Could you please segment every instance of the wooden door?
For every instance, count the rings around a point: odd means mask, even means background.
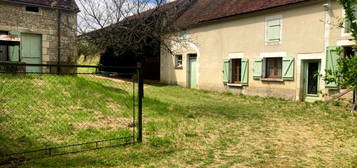
[[[189,76],[189,87],[192,88],[197,88],[197,55],[193,54],[191,55],[189,55],[189,74],[188,72]]]
[[[28,64],[41,64],[42,62],[42,37],[41,35],[33,34],[21,34],[21,62],[24,62]],[[26,67],[26,72],[40,73],[42,71],[41,67],[31,66],[33,67],[30,66]]]

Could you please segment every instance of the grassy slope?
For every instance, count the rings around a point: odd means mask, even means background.
[[[131,110],[130,106],[132,105],[130,93],[131,88],[129,83],[118,84],[112,81],[86,76],[73,77],[67,76],[30,75],[22,76],[0,75],[0,104],[1,108],[0,115],[0,128],[2,128],[0,136],[0,153],[12,153],[16,152],[40,149],[46,147],[80,143],[106,139],[111,139],[123,135],[130,136],[130,130],[127,126],[131,121]],[[122,121],[122,126],[119,121]]]
[[[357,115],[347,113],[347,108],[315,104],[292,102],[278,99],[253,97],[187,89],[174,86],[158,85],[147,85],[144,103],[144,123],[145,143],[124,148],[113,148],[90,152],[32,161],[21,166],[26,167],[273,167],[330,167],[355,168],[357,164]]]

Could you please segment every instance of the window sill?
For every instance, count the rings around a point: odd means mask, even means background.
[[[285,81],[281,78],[263,78],[260,80],[264,81],[269,82],[283,82]]]
[[[25,11],[26,14],[33,15],[42,16],[42,12],[41,11],[37,12]]]
[[[234,87],[242,87],[243,85],[242,84],[238,84],[228,83],[227,86]]]
[[[280,45],[281,43],[281,41],[269,41],[271,42],[266,42],[266,45],[269,46]]]
[[[175,67],[176,70],[182,70],[184,68],[182,67]]]
[[[317,94],[308,94],[305,96],[312,98],[318,98],[320,96]]]

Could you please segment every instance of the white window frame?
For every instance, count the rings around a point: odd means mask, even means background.
[[[282,39],[283,29],[283,17],[280,13],[279,15],[267,16],[265,19],[265,44],[268,45],[277,45],[282,44],[282,41],[283,37]],[[278,18],[280,21],[280,40],[278,41],[268,41],[268,22],[273,20],[277,20]]]
[[[228,86],[235,87],[240,87],[244,85],[240,84],[230,83],[232,80],[232,64],[231,60],[236,59],[241,59],[241,61],[244,57],[244,53],[230,53],[229,55],[228,53],[228,58],[230,62],[229,63],[229,75],[228,73],[229,78],[229,82],[227,84]]]
[[[283,75],[281,79],[275,78],[267,78],[266,75],[267,62],[266,61],[267,58],[280,58],[284,59],[284,57],[287,57],[287,52],[272,52],[270,53],[261,53],[260,56],[263,60],[262,67],[262,76],[261,80],[264,81],[272,81],[283,82],[283,80],[284,82]],[[283,72],[283,68],[282,66],[282,70]]]

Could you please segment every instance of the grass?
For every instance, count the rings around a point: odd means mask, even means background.
[[[238,167],[283,168],[288,167],[357,168],[357,115],[348,113],[348,108],[344,106],[329,106],[322,103],[304,103],[294,102],[273,98],[264,98],[188,89],[179,87],[160,84],[147,84],[145,88],[144,111],[144,143],[122,148],[111,148],[83,153],[31,161],[19,166],[24,167],[168,167]],[[110,106],[104,103],[112,99],[119,105],[125,104],[118,100],[124,100],[120,93],[109,92],[101,86],[100,81],[94,83],[87,78],[76,79],[70,78],[71,88],[77,86],[76,95],[89,94],[93,97],[66,98],[60,101],[68,106],[77,105],[79,100],[84,111],[94,109],[104,116],[112,116]],[[64,113],[59,117],[68,116],[59,121],[58,129],[68,134],[66,124],[59,124],[66,121],[70,123],[79,121],[71,120],[71,116],[88,121],[88,114]],[[94,137],[100,137],[107,132],[100,129],[92,133],[80,134],[76,133],[65,136],[67,140]],[[32,102],[51,107],[64,107],[64,105],[57,106],[56,97],[52,97],[43,102],[43,98],[32,94]],[[61,83],[62,79],[54,80],[50,79],[54,82],[47,85],[58,87],[61,93],[67,94],[60,89],[69,83]],[[115,117],[123,117],[130,116],[124,112],[117,113]],[[21,113],[24,106],[7,115]],[[96,89],[87,93],[86,88],[87,84]],[[51,94],[50,86],[43,94]],[[44,79],[44,86],[48,83],[46,76]],[[104,105],[97,108],[97,105],[102,103]],[[17,92],[23,92],[20,88]],[[39,118],[42,114],[36,114]],[[26,129],[32,126],[26,125]],[[44,129],[42,125],[39,129]]]
[[[35,150],[43,148],[94,141],[105,139],[112,139],[121,136],[130,136],[131,132],[128,126],[132,121],[132,93],[131,84],[124,82],[120,83],[100,78],[88,76],[80,76],[76,77],[70,76],[30,75],[23,76],[1,75],[0,87],[0,99],[1,103],[0,120],[1,131],[0,138],[1,143],[0,148],[0,154],[4,154]]]

